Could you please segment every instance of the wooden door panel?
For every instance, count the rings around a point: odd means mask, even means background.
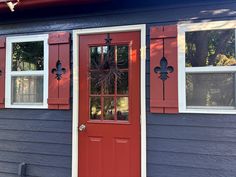
[[[87,160],[87,172],[89,177],[103,177],[102,172],[102,164],[103,148],[102,146],[103,142],[103,138],[101,137],[88,137],[87,140],[87,158],[85,158],[90,160]]]
[[[102,62],[105,58],[108,49],[105,42],[107,34],[82,35],[79,39],[79,54],[80,58],[79,63],[79,126],[83,124],[87,126],[83,132],[79,132],[79,177],[140,177],[140,169],[141,165],[140,158],[141,153],[140,148],[140,82],[140,32],[124,32],[122,33],[110,33],[111,45],[114,50],[114,61],[116,69],[122,73],[123,80],[115,76],[114,81],[114,88],[110,91],[104,90],[103,83],[95,87],[92,85],[94,81],[91,80],[91,75],[99,71],[91,65],[91,61]],[[104,105],[110,108],[108,110]]]
[[[126,138],[115,138],[114,141],[114,151],[115,157],[114,161],[115,171],[115,177],[130,177],[131,175],[130,171],[131,165],[130,167],[131,161],[131,159],[126,157],[130,155],[131,146],[130,141],[130,139]]]

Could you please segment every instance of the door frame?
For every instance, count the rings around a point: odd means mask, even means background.
[[[140,114],[141,136],[141,177],[146,177],[147,164],[146,163],[146,24],[141,24],[139,25],[131,25],[123,26],[107,27],[95,28],[83,29],[73,30],[73,103],[72,138],[72,177],[78,177],[78,142],[79,144],[78,128],[79,118],[78,113],[79,109],[78,105],[79,101],[79,66],[78,68],[79,60],[79,35],[90,34],[104,33],[113,32],[125,32],[140,31],[141,42],[140,55],[140,94],[140,109],[141,107]]]

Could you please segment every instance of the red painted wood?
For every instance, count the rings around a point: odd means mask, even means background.
[[[48,103],[48,108],[51,109],[70,109],[70,36],[68,32],[57,32],[49,34],[49,82]],[[51,72],[53,68],[56,68],[56,64],[59,58],[60,62],[61,60],[62,67],[66,69],[66,73],[62,74],[62,78],[58,81],[56,78],[56,75]]]
[[[104,45],[105,43],[106,34],[86,35],[80,36],[79,43],[79,106],[79,125],[86,124],[86,132],[79,132],[79,176],[86,177],[140,177],[141,162],[140,157],[141,153],[140,148],[140,56],[140,32],[128,32],[126,33],[111,33],[110,36],[112,39],[112,44],[130,44],[129,76],[129,122],[108,121],[102,120],[89,120],[89,78],[88,80],[89,72],[89,46],[97,46]]]
[[[162,38],[160,39],[167,38],[176,38],[177,34],[177,29],[176,25],[169,25],[167,26],[157,26],[153,27],[150,29],[150,33],[151,39]]]
[[[4,37],[0,37],[0,68],[1,72],[0,77],[0,83],[1,87],[0,92],[0,109],[3,108],[5,108],[5,70],[6,54],[6,38]]]
[[[48,102],[48,104],[53,105],[67,105],[71,102],[70,101],[69,99],[57,98],[52,98],[50,99],[49,97]]]
[[[68,44],[70,41],[69,42],[70,38],[70,34],[67,32],[54,32],[56,33],[51,33],[49,36],[49,41],[48,39],[49,44]]]
[[[59,109],[70,109],[70,75],[71,75],[70,68],[70,43],[66,43],[68,44],[60,44],[59,47],[59,57],[61,61],[62,65],[66,70],[66,73],[62,75],[62,79],[59,82],[59,98],[62,99],[67,100],[67,103],[63,104],[60,104],[59,102]]]
[[[150,111],[153,113],[178,113],[178,75],[177,52],[177,25],[169,25],[171,26],[156,27],[152,27],[150,33],[151,42],[150,43],[150,99]],[[156,66],[160,66],[160,61],[163,56],[163,46],[164,48],[164,55],[168,61],[168,65],[174,67],[174,72],[168,74],[169,78],[165,81],[164,90],[163,87],[163,83],[158,74],[153,71]]]
[[[150,111],[153,112],[158,113],[162,113],[164,112],[164,108],[160,106],[156,106],[158,105],[157,102],[163,100],[163,93],[162,82],[156,73],[154,73],[154,69],[155,67],[160,65],[160,61],[163,55],[163,40],[161,39],[150,40],[150,80]]]

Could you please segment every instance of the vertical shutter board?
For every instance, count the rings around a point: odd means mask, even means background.
[[[50,52],[49,56],[49,92],[48,105],[49,109],[70,109],[70,33],[68,32],[56,32],[49,34],[49,38],[48,42],[50,47],[49,48]],[[56,73],[52,73],[52,69],[57,67],[56,66],[56,65],[59,59],[61,63],[61,67],[66,69],[66,73],[61,74],[61,79],[58,81],[56,77]]]
[[[53,103],[52,99],[53,100],[57,99],[59,96],[59,88],[58,90],[59,84],[57,78],[56,80],[56,75],[52,73],[52,68],[55,68],[56,66],[57,61],[59,56],[58,55],[58,50],[59,46],[57,45],[50,45],[49,48],[49,79],[48,96],[48,108],[51,109],[57,109],[59,108],[57,104]]]
[[[176,38],[177,36],[177,25],[167,25],[169,26],[164,26],[164,36],[167,38]]]
[[[169,78],[165,81],[165,100],[170,101],[173,103],[169,106],[165,107],[165,113],[178,113],[178,73],[177,54],[177,39],[175,38],[166,38],[164,42],[165,50],[165,57],[167,58],[168,62],[168,66],[172,66],[174,69],[174,71],[173,72],[168,74]]]
[[[150,53],[150,92],[150,111],[153,113],[178,113],[178,76],[177,53],[177,25],[170,25],[166,26],[151,27],[150,31],[151,44]],[[168,78],[165,82],[164,92],[159,90],[162,89],[162,80],[159,78],[160,74],[156,74],[153,69],[157,66],[161,67],[160,66],[160,61],[163,56],[163,41],[164,43],[164,55],[167,60],[169,66],[175,67],[173,73],[168,73]]]
[[[62,79],[59,82],[59,99],[62,99],[66,101],[65,103],[61,104],[59,104],[59,109],[66,109],[66,110],[70,109],[70,44],[60,44],[59,47],[59,58],[62,64],[62,67],[66,69],[66,73],[62,75]]]
[[[69,44],[70,42],[70,33],[68,32],[53,32],[55,33],[51,33],[50,32],[49,37],[48,43],[52,45],[55,44],[53,45],[64,44]]]
[[[0,77],[0,83],[1,87],[0,92],[0,109],[5,108],[5,70],[6,54],[6,38],[4,37],[0,37],[0,68],[1,72]]]
[[[160,26],[154,26],[156,27],[151,27],[150,32],[150,38],[152,39],[163,38],[164,34],[164,27]]]
[[[163,107],[161,105],[157,105],[158,100],[163,100],[163,92],[162,81],[159,77],[159,74],[154,73],[154,69],[155,67],[160,65],[160,61],[163,55],[163,40],[161,39],[153,39],[152,41],[151,39],[150,56],[151,60],[150,61],[150,99],[150,111],[154,113],[163,113],[164,111]]]

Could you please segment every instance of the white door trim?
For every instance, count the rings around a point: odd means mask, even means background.
[[[97,28],[83,29],[73,30],[73,117],[72,140],[72,177],[78,177],[78,139],[78,121],[79,123],[78,111],[79,85],[79,69],[78,65],[79,61],[79,35],[86,34],[114,32],[141,31],[141,50],[140,54],[141,54],[140,58],[141,60],[140,65],[141,69],[140,78],[140,84],[141,90],[140,88],[141,102],[141,113],[140,117],[141,129],[141,177],[146,177],[146,24],[141,25],[133,25],[125,26],[107,27]]]

